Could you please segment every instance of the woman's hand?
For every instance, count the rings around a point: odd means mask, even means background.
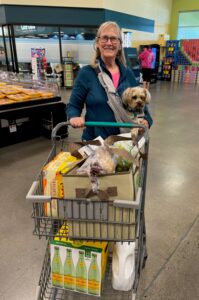
[[[143,119],[139,121],[139,124],[141,124],[147,127],[148,128],[149,128],[149,124],[147,120],[145,119]]]
[[[71,118],[69,121],[72,127],[76,128],[83,127],[84,127],[84,121],[85,123],[84,118],[80,117],[73,117],[75,118]]]
[[[143,119],[141,119],[140,121],[139,119],[139,124],[146,126],[147,130],[149,128],[149,124],[147,120]],[[145,129],[143,128],[139,128],[139,133],[142,134],[144,133]]]

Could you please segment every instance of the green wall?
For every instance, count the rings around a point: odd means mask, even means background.
[[[184,11],[199,10],[199,0],[173,0],[172,11],[171,15],[170,30],[170,39],[174,39],[175,40],[177,36],[178,18],[179,12]]]

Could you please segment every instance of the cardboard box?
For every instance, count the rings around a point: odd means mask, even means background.
[[[108,257],[108,242],[94,242],[74,241],[63,238],[62,239],[55,237],[50,246],[51,252],[51,272],[52,286],[75,291],[73,292],[77,292],[99,296],[101,295],[101,291],[102,281],[105,274]]]
[[[102,240],[119,240],[117,239],[126,240],[132,240],[135,236],[135,210],[131,208],[127,208],[115,207],[112,202],[117,199],[121,200],[134,201],[136,196],[140,181],[140,168],[135,166],[127,172],[117,172],[113,174],[101,175],[98,176],[100,191],[98,194],[92,194],[90,178],[85,175],[76,175],[76,168],[66,174],[63,174],[63,182],[65,193],[65,197],[73,199],[80,198],[90,198],[94,199],[88,203],[74,200],[65,203],[65,210],[67,213],[69,229],[69,236],[77,238],[79,237],[84,238],[94,238]],[[120,149],[117,150],[124,153],[127,151]],[[118,141],[122,137],[117,137]]]

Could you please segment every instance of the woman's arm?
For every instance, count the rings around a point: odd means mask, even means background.
[[[84,123],[84,118],[81,117],[82,111],[84,107],[85,101],[88,91],[88,86],[87,73],[84,67],[79,72],[79,73],[75,81],[72,91],[66,111],[67,115],[67,118],[73,127],[82,127]]]

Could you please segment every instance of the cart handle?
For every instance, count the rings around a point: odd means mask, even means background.
[[[26,196],[26,200],[29,201],[34,202],[32,203],[37,202],[41,203],[50,202],[52,198],[51,196],[39,195],[35,195],[36,190],[37,190],[39,183],[39,181],[34,181],[29,191]]]
[[[84,125],[88,127],[112,127],[129,128],[141,128],[146,129],[146,126],[142,124],[132,123],[115,122],[98,122],[88,121],[90,122],[85,122]]]
[[[148,130],[148,129],[145,125],[141,124],[133,123],[113,122],[98,122],[90,121],[84,123],[84,126],[89,127],[111,127],[128,128],[142,128],[145,130],[145,134]],[[56,139],[58,130],[63,127],[65,127],[71,125],[69,121],[65,121],[67,122],[63,122],[59,123],[53,128],[51,136],[51,140],[53,141]]]
[[[142,189],[143,188],[139,187],[137,192],[136,199],[135,201],[131,201],[119,200],[114,200],[113,204],[115,207],[128,208],[132,208],[139,209],[141,204]]]

